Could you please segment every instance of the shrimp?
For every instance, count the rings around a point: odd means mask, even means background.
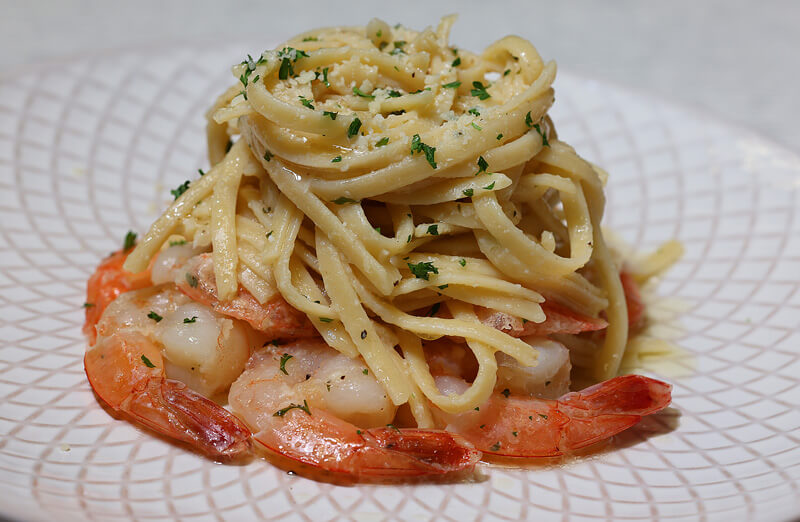
[[[440,476],[471,471],[481,455],[459,435],[439,430],[399,429],[387,424],[394,418],[397,409],[379,383],[360,359],[352,359],[333,350],[321,340],[308,339],[281,346],[271,346],[253,355],[244,373],[231,386],[229,401],[233,409],[252,429],[254,440],[268,450],[321,471],[326,471],[357,480],[380,480]]]
[[[507,389],[502,393],[493,393],[487,402],[475,410],[460,414],[449,414],[439,411],[434,412],[438,419],[447,424],[447,430],[461,435],[483,452],[490,455],[512,457],[551,457],[565,454],[606,439],[638,423],[642,417],[660,411],[671,403],[671,385],[654,379],[638,375],[626,375],[608,380],[580,391],[568,393],[555,400],[512,394]],[[469,385],[458,377],[440,376],[435,380],[442,393],[459,393]]]
[[[211,255],[206,252],[175,263],[172,267],[171,278],[182,292],[195,301],[206,304],[219,313],[245,321],[258,331],[263,333],[271,339],[293,339],[303,337],[318,336],[317,332],[305,314],[292,307],[282,297],[277,296],[269,302],[263,305],[249,292],[240,286],[237,294],[229,301],[221,301],[218,297]]]
[[[222,393],[243,370],[251,350],[247,326],[235,320],[227,318],[200,304],[192,302],[170,283],[122,293],[106,307],[95,327],[96,342],[88,348],[84,358],[85,371],[91,386],[99,398],[113,409],[168,437],[187,443],[212,458],[227,460],[246,454],[251,450],[250,432],[244,424],[222,407],[205,397]]]
[[[146,287],[151,285],[150,269],[137,274],[131,273],[123,270],[122,266],[130,250],[120,250],[112,254],[101,263],[87,282],[87,300],[85,304],[85,321],[82,332],[88,337],[90,346],[95,343],[97,335],[95,327],[107,306],[121,294],[128,291]]]

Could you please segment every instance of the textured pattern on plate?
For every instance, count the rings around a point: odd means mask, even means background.
[[[4,515],[31,520],[120,520],[297,518],[302,520],[355,519],[473,520],[478,518],[556,520],[777,520],[800,513],[800,328],[800,199],[800,160],[742,131],[728,128],[635,93],[566,74],[559,76],[554,116],[561,136],[611,173],[608,222],[628,240],[647,248],[674,236],[685,242],[688,254],[662,281],[657,308],[666,321],[659,331],[694,355],[679,359],[666,377],[675,383],[675,410],[649,419],[617,440],[612,451],[561,468],[524,471],[489,469],[486,481],[460,485],[340,488],[287,475],[260,461],[241,467],[215,465],[112,418],[96,403],[82,372],[83,339],[80,332],[85,280],[99,258],[118,246],[129,227],[142,233],[170,198],[168,190],[205,167],[202,115],[221,87],[232,81],[226,71],[247,46],[223,49],[174,48],[118,53],[38,68],[0,82],[0,507]]]

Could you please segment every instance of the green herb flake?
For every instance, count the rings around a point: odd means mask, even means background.
[[[136,242],[137,234],[134,232],[129,230],[126,234],[124,238],[123,245],[123,251],[126,252],[130,250],[135,246]]]
[[[366,368],[361,372],[365,375],[368,375],[369,373],[368,369]]]
[[[361,339],[366,339],[367,335],[367,331],[365,330],[363,330],[360,335]]]
[[[142,362],[144,363],[146,367],[151,368],[155,368],[155,365],[143,354],[142,353],[141,358]]]
[[[157,313],[151,310],[147,315],[147,317],[153,320],[157,323],[161,321],[163,317]]]
[[[508,76],[506,75],[510,74],[511,70],[510,69],[506,69],[503,74],[503,76]]]
[[[300,102],[301,100],[302,105],[312,110],[316,109],[315,108],[312,103],[312,101],[308,99],[303,96],[299,96]]]
[[[480,116],[480,113],[478,108],[477,107],[473,107],[468,110],[468,113],[472,114],[476,116]]]
[[[499,451],[501,447],[501,443],[500,442],[496,442],[495,444],[490,447],[490,451],[494,452]]]
[[[269,162],[272,159],[273,155],[270,151],[265,149],[265,152],[263,157],[265,161]]]
[[[311,413],[306,400],[304,399],[302,406],[298,404],[291,403],[290,405],[275,412],[273,416],[279,417],[283,417],[287,412],[293,409],[299,409],[303,411],[311,417]]]
[[[549,386],[551,383],[551,381],[546,381],[545,384],[545,386]]]
[[[485,190],[493,190],[494,186],[495,186],[495,182],[493,182],[488,185],[482,188]]]
[[[500,393],[503,395],[507,398],[508,398],[510,394],[510,390],[507,388]]]
[[[342,156],[335,156],[331,161],[331,163],[337,163],[342,161]]]
[[[338,113],[330,111],[323,111],[323,117],[328,117],[332,120],[336,120],[336,118],[338,115]]]
[[[326,323],[329,323],[333,321],[333,320],[334,319],[325,317],[321,317],[320,316],[319,321]]]
[[[542,139],[542,145],[545,147],[550,147],[550,145],[546,135],[541,129],[540,124],[533,125],[533,126]]]
[[[399,428],[398,428],[394,425],[390,423],[391,424],[386,424],[386,427],[394,430],[398,432],[400,432]]]
[[[360,97],[365,98],[370,100],[374,100],[376,96],[368,94],[367,94],[363,92],[357,87],[353,87],[352,92],[356,95]]]
[[[196,322],[197,316],[193,316],[190,318],[185,318],[183,319],[183,323],[187,324],[191,324]]]
[[[474,190],[473,188],[469,188],[462,191],[462,193],[467,197],[472,197],[474,194]]]
[[[461,59],[462,58],[458,57],[450,64],[454,67],[459,67],[457,66],[461,65]]]
[[[361,120],[356,116],[350,124],[347,131],[347,138],[351,138],[356,135],[357,135],[362,125]]]
[[[198,286],[198,281],[197,277],[188,272],[185,274],[185,278],[190,287],[195,288]]]
[[[198,169],[198,172],[201,177],[205,175],[205,171],[204,173],[203,169]]]
[[[169,241],[169,247],[177,246],[181,246],[187,244],[187,241],[185,240],[176,240],[172,241]]]
[[[284,47],[279,53],[277,58],[281,60],[281,64],[279,68],[279,79],[286,80],[290,76],[294,77],[295,75],[293,64],[297,62],[300,58],[310,56],[304,51],[288,47]]]
[[[412,235],[409,234],[407,237],[407,243],[410,243],[412,240]]]
[[[470,92],[471,95],[483,100],[490,98],[490,94],[485,90],[489,87],[483,85],[482,82],[476,81],[472,81],[473,88]]]
[[[402,96],[400,92],[395,90],[388,90],[387,93],[388,97],[393,98]]]
[[[177,200],[179,196],[188,190],[191,181],[187,180],[186,181],[177,187],[177,188],[170,190],[171,195],[173,195],[174,199]]]
[[[535,124],[533,124],[531,116],[531,112],[530,111],[526,114],[525,121],[525,122],[528,128],[534,127],[532,126]]]
[[[479,156],[477,163],[479,170],[478,172],[486,172],[488,167],[488,162],[482,157],[484,156]]]
[[[419,134],[415,134],[412,138],[411,145],[411,154],[419,152],[424,152],[426,159],[433,169],[437,169],[437,165],[435,161],[435,154],[436,148],[428,145],[422,142]]]
[[[328,79],[328,75],[329,69],[328,67],[324,67],[322,73],[323,71],[323,83],[326,87],[330,87],[330,83]],[[334,119],[336,118],[331,118]]]
[[[318,41],[318,38],[313,36],[310,36],[303,38],[302,42]]]
[[[376,147],[382,147],[388,144],[389,142],[389,137],[384,137],[376,143]]]
[[[465,267],[467,263],[466,259],[462,258],[457,262],[463,267]]]
[[[82,306],[84,307],[82,308],[88,308],[96,306],[94,303],[85,302]]]
[[[518,432],[516,431],[512,431],[512,435],[515,437],[519,436],[518,435]]]
[[[501,133],[499,134],[498,134],[496,138],[498,141],[502,139],[503,138],[503,134]]]
[[[475,407],[474,410],[476,411],[480,411],[480,408],[479,407]]]
[[[541,417],[546,420],[548,419],[548,416],[544,414],[537,414]]]
[[[427,233],[434,236],[439,235],[438,228],[438,224],[432,224],[434,225],[429,225],[427,229]]]
[[[334,203],[340,205],[348,204],[352,203],[356,203],[359,201],[346,197],[343,196],[331,201]]]
[[[427,315],[430,317],[434,317],[438,312],[440,310],[441,304],[442,303],[438,302],[434,304],[433,304]]]
[[[442,85],[443,88],[450,88],[457,89],[461,84],[461,82],[459,81],[455,81],[445,84]]]
[[[474,128],[479,131],[482,131],[482,127],[475,123],[476,122],[471,122],[471,126]]]
[[[289,354],[285,353],[281,356],[280,363],[280,371],[284,373],[286,375],[288,375],[288,373],[285,367],[285,366],[289,359],[293,358],[293,356]]]
[[[400,49],[404,47],[404,46],[407,42],[402,40],[398,40],[393,42],[393,45],[395,49]]]
[[[432,262],[421,262],[416,264],[412,263],[407,263],[410,270],[415,277],[420,279],[429,280],[429,273],[439,274],[438,268],[434,266]]]

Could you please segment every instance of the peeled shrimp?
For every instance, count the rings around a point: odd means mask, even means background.
[[[396,409],[378,382],[362,362],[340,354],[320,340],[307,339],[281,346],[272,346],[253,355],[245,371],[230,388],[229,401],[233,409],[254,431],[253,438],[267,449],[320,470],[342,474],[355,479],[386,479],[443,475],[471,470],[480,457],[479,453],[459,435],[437,430],[401,429],[386,425],[394,418]]]
[[[195,301],[206,304],[219,313],[245,321],[258,331],[263,333],[271,339],[292,339],[319,335],[306,315],[292,307],[280,295],[263,305],[251,294],[247,290],[240,286],[237,294],[229,301],[219,301],[215,280],[211,255],[205,252],[187,259],[182,263],[176,263],[172,269],[172,279],[181,291]]]
[[[555,400],[512,394],[507,390],[502,393],[493,393],[488,401],[474,411],[454,415],[438,411],[437,416],[447,424],[447,430],[461,435],[482,451],[491,455],[514,457],[548,457],[562,455],[606,439],[638,423],[642,417],[657,412],[671,403],[671,385],[654,379],[637,375],[628,375],[614,378],[578,392],[568,393]],[[436,378],[437,385],[443,393],[456,393],[462,391],[469,385],[457,377],[441,376]]]
[[[249,431],[235,416],[202,395],[210,396],[223,392],[242,371],[250,353],[250,341],[244,324],[222,316],[205,306],[192,302],[171,284],[166,284],[127,291],[118,295],[104,309],[98,321],[90,327],[97,339],[87,350],[84,360],[85,370],[91,386],[101,400],[115,410],[123,413],[164,435],[187,443],[209,456],[221,459],[233,458],[249,451],[251,445]],[[108,276],[113,268],[105,263],[98,270],[103,272],[90,280],[89,300],[113,294],[102,285],[109,281],[117,290],[124,275]],[[124,256],[116,260],[120,268]]]

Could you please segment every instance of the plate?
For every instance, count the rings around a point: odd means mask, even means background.
[[[142,233],[171,198],[168,191],[206,166],[203,114],[216,95],[233,80],[228,68],[258,46],[232,44],[225,46],[173,46],[119,51],[31,67],[0,80],[0,485],[0,514],[24,520],[248,520],[252,519],[453,520],[783,520],[800,514],[800,158],[740,128],[730,127],[704,115],[623,88],[568,73],[559,73],[553,116],[561,137],[611,173],[606,223],[636,248],[649,249],[674,236],[684,243],[687,255],[663,277],[653,296],[653,313],[660,319],[654,332],[676,346],[669,365],[650,365],[649,373],[675,383],[673,408],[638,425],[593,456],[559,466],[529,469],[483,468],[484,478],[469,484],[341,487],[292,476],[258,460],[243,466],[214,464],[112,417],[97,404],[83,373],[82,307],[86,279],[100,258],[118,247],[129,228]]]

